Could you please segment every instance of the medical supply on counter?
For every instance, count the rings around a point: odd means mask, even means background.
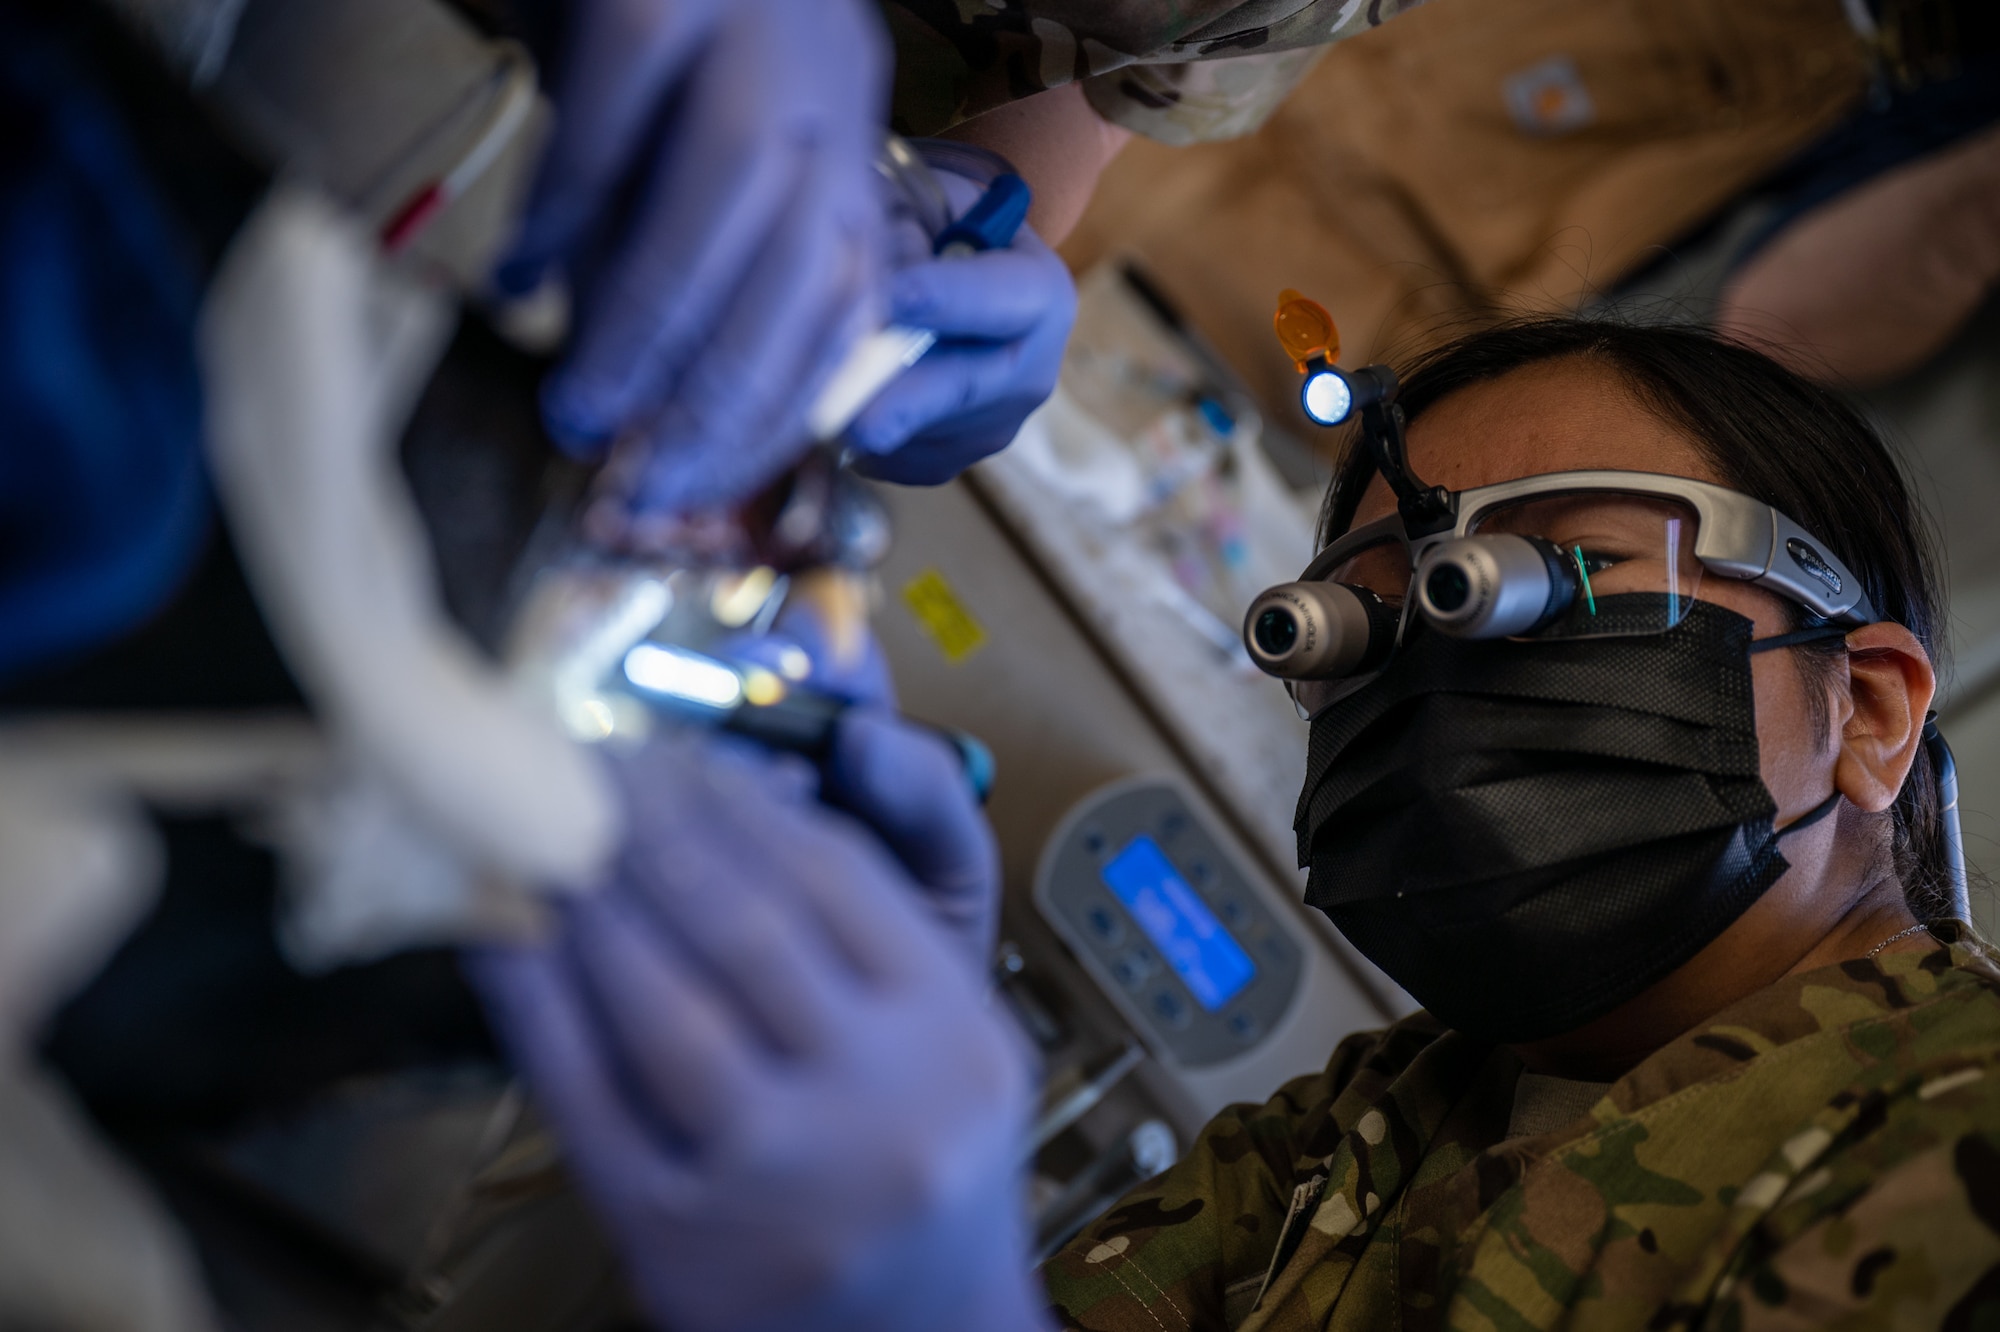
[[[1024,508],[1020,521],[1075,529],[1093,581],[1138,639],[1199,640],[1204,663],[1220,657],[1250,675],[1235,629],[1244,603],[1312,546],[1308,503],[1292,492],[1264,450],[1271,435],[1226,366],[1207,355],[1141,273],[1129,266],[1107,263],[1082,279],[1078,320],[1059,387],[1046,406],[1031,417],[1012,447],[982,470],[987,483],[1006,495],[1021,487],[1024,507],[1060,506],[1045,521]]]

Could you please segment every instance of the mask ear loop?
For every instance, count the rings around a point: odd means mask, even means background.
[[[1843,796],[1836,790],[1824,800],[1783,828],[1776,830],[1775,836],[1781,838],[1806,829],[1821,821],[1835,810]]]
[[[1752,641],[1747,648],[1750,654],[1796,646],[1808,643],[1846,637],[1848,630],[1835,624],[1821,624]],[[1835,810],[1841,799],[1841,793],[1836,789],[1832,794],[1785,827],[1777,830],[1775,835],[1781,838],[1806,829],[1821,821]]]
[[[1847,637],[1849,630],[1835,624],[1823,624],[1751,641],[1748,648],[1750,654],[1796,646],[1807,643]]]
[[[1958,805],[1958,785],[1954,758],[1939,729],[1935,712],[1927,713],[1922,736],[1924,748],[1936,774],[1939,787],[1945,846],[1948,902],[1943,918],[1967,922],[1971,920],[1968,877]],[[1754,653],[1846,636],[1847,630],[1830,623],[1752,641],[1748,651]],[[1841,794],[1837,791],[1820,804],[1775,834],[1781,837],[1808,827],[1822,819],[1836,807]]]

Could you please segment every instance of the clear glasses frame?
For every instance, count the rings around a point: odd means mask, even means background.
[[[1401,543],[1413,582],[1429,549],[1451,539],[1479,534],[1481,523],[1496,511],[1538,500],[1596,494],[1670,502],[1691,510],[1695,518],[1692,556],[1703,573],[1763,587],[1828,622],[1858,626],[1878,618],[1857,577],[1815,537],[1776,508],[1743,493],[1692,478],[1634,471],[1593,470],[1550,473],[1454,492],[1450,496],[1455,520],[1450,528],[1411,539],[1396,512],[1345,533],[1322,549],[1298,581],[1328,580],[1349,561],[1379,547]],[[1365,684],[1375,673],[1342,681],[1286,681],[1295,701],[1308,716]],[[1406,589],[1396,641],[1401,641],[1414,599]]]

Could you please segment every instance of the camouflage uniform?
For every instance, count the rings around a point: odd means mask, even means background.
[[[893,123],[901,134],[930,135],[1007,102],[1077,81],[1096,110],[1107,120],[1171,145],[1230,138],[1255,130],[1305,73],[1326,45],[1372,28],[1423,0],[1089,0],[883,0],[883,10],[895,40],[897,68]]]
[[[1949,924],[1934,930],[1944,946],[1837,965],[1786,979],[1744,1000],[1646,1059],[1578,1121],[1542,1136],[1504,1140],[1520,1062],[1420,1015],[1342,1043],[1323,1073],[1293,1081],[1262,1107],[1238,1107],[1216,1118],[1180,1165],[1131,1194],[1043,1269],[1058,1318],[1067,1328],[1167,1332],[1177,1329],[1570,1329],[1955,1328],[2000,1328],[2000,966],[1989,946]]]

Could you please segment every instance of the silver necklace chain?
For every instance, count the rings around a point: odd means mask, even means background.
[[[1928,928],[1926,924],[1919,923],[1906,928],[1895,933],[1884,939],[1864,955],[1864,959],[1871,959],[1879,954],[1891,944]]]

